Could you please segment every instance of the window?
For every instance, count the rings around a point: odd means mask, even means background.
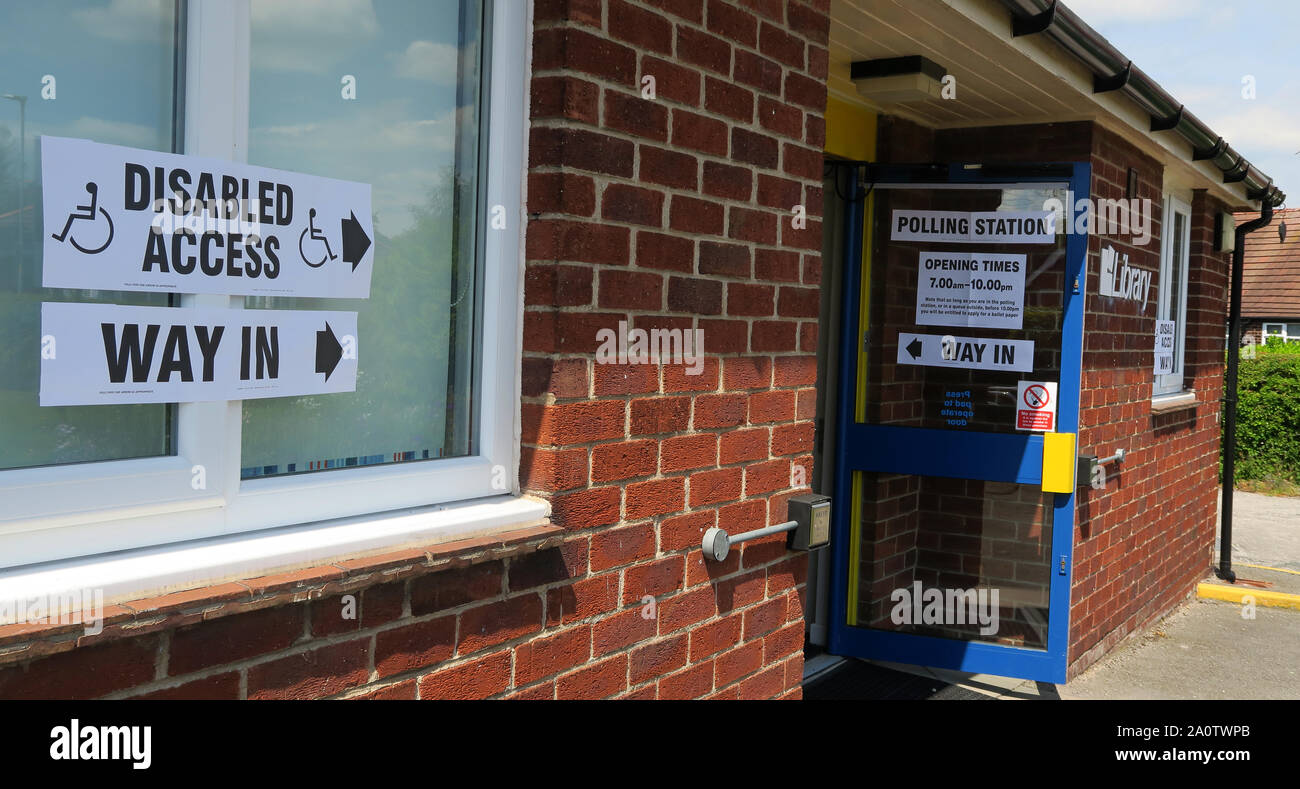
[[[1300,323],[1269,323],[1267,322],[1263,324],[1263,335],[1266,342],[1268,338],[1277,337],[1285,341],[1292,342],[1300,341]]]
[[[1156,375],[1153,396],[1183,392],[1190,237],[1190,205],[1172,196],[1166,198],[1163,214],[1161,264],[1159,284],[1158,319],[1172,321],[1175,325],[1175,342],[1172,373],[1165,375]]]
[[[27,99],[0,102],[0,358],[14,374],[0,383],[0,567],[402,510],[408,512],[511,493],[516,454],[519,301],[527,25],[525,5],[509,0],[381,0],[317,4],[296,0],[82,0],[50,10],[37,3],[0,8],[0,92]],[[51,290],[40,287],[41,245],[39,138],[43,133],[237,161],[371,184],[375,258],[370,299],[357,301]],[[38,406],[40,302],[75,300],[236,309],[326,309],[358,312],[358,373],[355,393],[214,403],[56,408]],[[485,227],[492,206],[515,207],[504,231]],[[57,79],[57,99],[41,100],[43,74]]]

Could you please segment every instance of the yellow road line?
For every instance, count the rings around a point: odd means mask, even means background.
[[[1300,610],[1300,594],[1293,594],[1248,588],[1207,583],[1198,583],[1197,592],[1198,598],[1240,603],[1245,602],[1245,598],[1250,597],[1253,603],[1259,606],[1288,608]]]
[[[1241,566],[1272,571],[1297,575],[1300,575],[1300,571],[1272,567],[1268,566],[1242,563],[1236,562],[1236,566]]]

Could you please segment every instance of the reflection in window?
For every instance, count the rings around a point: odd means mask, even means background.
[[[40,146],[42,135],[80,138],[159,151],[175,152],[182,133],[178,123],[175,81],[180,49],[174,0],[6,4],[0,7],[0,202],[0,371],[0,469],[173,454],[172,426],[175,407],[167,404],[39,407],[40,354],[58,351],[40,336],[41,301],[86,302],[166,306],[170,297],[161,295],[41,288],[43,229]]]
[[[241,473],[245,478],[363,465],[466,455],[473,451],[472,398],[479,279],[476,275],[479,179],[481,9],[476,1],[382,0],[319,5],[298,0],[255,0],[252,6],[249,163],[371,184],[375,253],[370,299],[247,298],[249,308],[356,310],[359,314],[357,392],[244,402]]]

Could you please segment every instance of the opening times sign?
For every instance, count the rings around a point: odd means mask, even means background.
[[[368,298],[373,260],[370,185],[199,157],[156,152],[75,139],[43,136],[41,142],[44,230],[43,286],[56,288],[236,295],[341,298]]]
[[[919,260],[915,323],[921,325],[994,328],[1019,330],[1023,327],[1026,255],[971,252],[939,252],[921,251]]]
[[[52,406],[235,400],[355,391],[357,364],[357,313],[328,311],[243,310],[127,306],[98,304],[44,303],[40,312],[43,336],[40,393],[40,406]]]

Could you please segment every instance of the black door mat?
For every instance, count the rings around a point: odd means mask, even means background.
[[[841,666],[812,682],[804,685],[803,698],[807,700],[994,700],[995,697],[945,683],[939,680],[886,668],[859,660],[846,660]]]

